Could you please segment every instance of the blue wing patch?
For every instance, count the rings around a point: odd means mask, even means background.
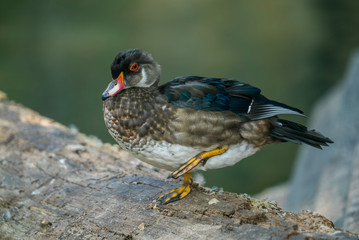
[[[281,103],[270,100],[261,95],[261,90],[248,84],[240,82],[235,80],[218,78],[207,78],[195,76],[185,76],[183,77],[179,77],[159,87],[159,91],[163,94],[166,95],[170,103],[176,106],[184,108],[189,108],[206,111],[232,111],[238,115],[245,116],[253,120],[265,118],[282,114],[290,114],[303,115],[301,110],[291,107]]]

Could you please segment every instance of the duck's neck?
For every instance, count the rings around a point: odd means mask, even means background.
[[[114,96],[105,101],[104,104],[106,106],[110,109],[117,109],[126,110],[124,109],[133,110],[138,110],[142,104],[143,105],[154,104],[155,99],[161,97],[161,94],[159,93],[157,88],[151,87],[149,88],[131,88],[125,89],[120,92]]]

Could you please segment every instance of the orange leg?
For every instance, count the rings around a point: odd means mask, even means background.
[[[183,165],[177,170],[171,173],[169,177],[177,178],[184,174],[184,178],[183,185],[179,188],[172,190],[158,198],[160,205],[164,205],[178,200],[182,199],[188,195],[191,191],[193,183],[192,174],[190,171],[195,167],[202,162],[204,164],[211,157],[219,155],[228,150],[228,146],[224,146],[211,150],[212,151],[203,152],[197,155],[191,159]]]
[[[177,170],[171,173],[168,177],[169,178],[177,178],[191,170],[195,167],[200,163],[202,162],[203,164],[211,157],[219,155],[227,151],[229,147],[227,146],[222,146],[224,147],[219,147],[210,151],[204,152],[201,153],[192,158],[184,164]]]

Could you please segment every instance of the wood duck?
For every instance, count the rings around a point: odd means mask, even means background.
[[[279,118],[278,115],[285,114],[303,115],[302,110],[268,99],[260,94],[261,90],[248,84],[228,79],[191,76],[178,77],[162,86],[158,86],[162,69],[154,60],[150,54],[142,50],[136,49],[121,51],[115,58],[111,66],[112,80],[102,95],[105,125],[112,136],[123,149],[131,153],[141,160],[154,166],[172,171],[168,178],[177,178],[184,175],[183,186],[158,197],[159,204],[166,204],[183,198],[189,194],[193,185],[192,171],[221,168],[233,165],[242,159],[253,154],[267,144],[283,142],[290,142],[298,144],[304,143],[320,149],[333,141],[314,130],[309,130],[301,124]]]

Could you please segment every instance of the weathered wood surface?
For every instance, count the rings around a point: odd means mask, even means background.
[[[149,166],[141,163],[117,147],[83,135],[17,104],[8,101],[3,96],[0,102],[0,239],[7,239],[285,239],[289,238],[302,239],[309,236],[320,239],[358,239],[358,235],[335,229],[332,223],[324,217],[311,212],[291,213],[282,210],[274,204],[256,200],[247,196],[223,192],[214,192],[198,187],[185,199],[166,206],[156,206],[152,200],[170,189],[180,185],[180,181],[166,180],[168,172],[152,170]]]

